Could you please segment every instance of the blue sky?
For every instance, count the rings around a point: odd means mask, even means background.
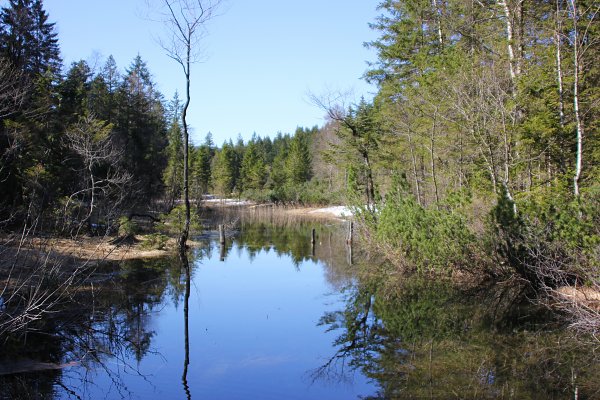
[[[192,101],[189,120],[193,130],[192,141],[200,142],[208,131],[212,132],[216,143],[241,135],[246,141],[255,132],[261,136],[274,136],[277,132],[290,133],[298,126],[323,125],[323,112],[309,102],[308,93],[322,94],[328,91],[353,91],[356,100],[363,95],[368,98],[376,90],[360,79],[367,68],[366,62],[375,58],[373,52],[363,47],[363,42],[375,39],[378,35],[367,26],[375,20],[378,0],[313,0],[295,1],[273,0],[226,0],[221,14],[208,24],[209,35],[204,39],[205,60],[192,68]],[[80,59],[88,60],[92,64],[98,59],[101,66],[107,56],[112,54],[123,71],[138,53],[146,60],[160,91],[170,99],[176,90],[183,94],[184,82],[180,67],[167,57],[153,38],[163,33],[161,26],[143,17],[145,10],[144,0],[45,0],[44,5],[57,28],[65,66]]]

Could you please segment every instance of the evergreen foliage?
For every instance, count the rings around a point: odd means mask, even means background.
[[[255,134],[246,144],[241,136],[216,148],[211,135],[190,150],[190,194],[200,204],[205,194],[246,197],[264,201],[317,204],[339,201],[355,206],[370,235],[400,263],[415,269],[467,268],[461,256],[508,266],[530,281],[548,261],[541,253],[547,250],[581,281],[596,279],[592,272],[598,263],[600,155],[598,100],[600,96],[600,70],[595,64],[599,51],[598,1],[532,2],[509,0],[498,2],[384,0],[379,4],[380,16],[371,25],[381,36],[368,44],[377,56],[364,78],[378,86],[374,98],[346,106],[325,106],[328,118],[326,125],[262,138]],[[70,218],[82,218],[91,224],[114,215],[101,205],[117,195],[94,185],[110,179],[124,194],[117,202],[130,210],[158,199],[170,211],[182,196],[182,105],[177,97],[167,106],[143,58],[139,54],[125,71],[120,71],[112,55],[98,73],[91,70],[84,60],[73,63],[62,75],[57,36],[40,0],[9,0],[0,12],[0,142],[0,220],[15,225],[41,213],[50,217],[65,209]],[[80,138],[102,131],[103,137],[80,147]],[[111,155],[99,162],[92,157],[99,148]]]
[[[69,218],[87,222],[88,226],[111,225],[106,221],[119,213],[113,208],[133,209],[141,199],[158,198],[163,194],[162,175],[166,165],[167,125],[162,96],[156,89],[147,66],[139,55],[125,74],[121,75],[113,57],[109,57],[100,73],[93,72],[85,61],[73,62],[62,77],[57,35],[41,0],[11,0],[0,12],[0,75],[7,81],[1,85],[11,90],[0,95],[0,140],[0,220],[9,226],[47,219],[50,227],[62,229]]]

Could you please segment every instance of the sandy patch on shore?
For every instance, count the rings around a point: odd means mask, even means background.
[[[0,248],[5,260],[9,260],[19,251],[21,261],[46,259],[50,260],[69,259],[82,262],[95,261],[121,261],[125,260],[164,257],[171,254],[175,254],[178,248],[176,238],[168,239],[163,249],[147,249],[143,246],[145,235],[136,235],[134,239],[119,242],[110,237],[90,237],[84,236],[73,239],[63,238],[43,238],[37,237],[29,238],[19,247],[19,242],[13,238],[2,238]],[[198,247],[199,243],[188,240],[188,247]]]

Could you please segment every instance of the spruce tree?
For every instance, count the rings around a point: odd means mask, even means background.
[[[0,53],[9,60],[15,67],[25,71],[32,79],[49,71],[54,74],[60,72],[61,61],[57,35],[54,24],[49,22],[47,13],[43,8],[42,0],[9,0],[8,6],[2,8],[0,15]]]

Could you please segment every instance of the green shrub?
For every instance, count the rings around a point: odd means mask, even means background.
[[[147,235],[144,239],[141,245],[144,249],[152,249],[163,250],[165,247],[169,238],[165,235],[160,233],[152,233],[154,234]]]
[[[296,185],[287,184],[269,189],[257,190],[247,190],[243,192],[243,197],[250,200],[260,203],[264,203],[271,202],[275,203],[282,202],[286,203],[291,202],[299,203],[305,205],[322,205],[334,203],[339,203],[341,197],[336,193],[331,191],[324,182],[314,180]]]
[[[497,205],[492,212],[493,229],[489,231],[490,242],[494,244],[496,253],[503,258],[506,264],[535,288],[553,287],[587,281],[598,282],[597,270],[600,264],[599,256],[600,236],[600,216],[599,197],[593,192],[589,192],[577,199],[567,191],[551,188],[542,188],[520,201],[517,214],[510,216],[507,212],[506,202],[500,197]]]
[[[456,213],[441,209],[425,208],[418,204],[412,195],[395,195],[388,198],[378,214],[376,226],[376,239],[392,248],[396,248],[410,265],[419,270],[440,270],[470,262],[471,245],[476,241],[462,217]]]
[[[185,222],[185,205],[178,205],[171,210],[168,214],[161,214],[161,222],[158,226],[158,228],[161,232],[169,234],[179,235],[183,230]],[[198,215],[193,212],[191,213],[190,232],[198,232],[202,230],[202,226],[200,221]]]
[[[123,216],[119,218],[119,226],[118,235],[122,237],[131,236],[135,235],[138,231],[138,227],[135,222],[134,222],[127,217]]]

